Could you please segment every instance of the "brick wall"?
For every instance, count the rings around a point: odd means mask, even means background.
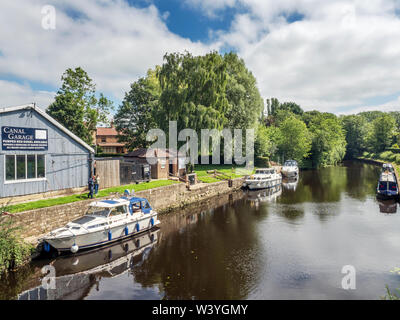
[[[233,180],[233,185],[229,188],[228,181],[224,181],[208,184],[199,184],[189,191],[183,183],[141,191],[136,193],[137,196],[147,198],[154,209],[160,212],[168,211],[174,208],[180,207],[205,199],[239,189],[243,183],[243,179],[239,178]],[[25,239],[33,242],[40,236],[56,228],[61,227],[70,221],[75,219],[83,215],[89,203],[94,200],[90,199],[88,200],[80,201],[67,204],[32,210],[15,214],[17,225],[22,227],[22,234]]]

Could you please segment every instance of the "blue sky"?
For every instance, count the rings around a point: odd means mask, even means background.
[[[147,70],[162,62],[163,55],[167,52],[182,52],[187,50],[196,55],[216,50],[223,54],[228,51],[236,51],[256,77],[262,98],[276,97],[282,101],[296,101],[306,110],[318,110],[339,113],[349,113],[375,109],[380,110],[400,110],[400,90],[397,85],[400,80],[400,40],[399,0],[372,0],[367,2],[334,0],[330,1],[316,0],[281,1],[267,0],[122,0],[107,1],[99,0],[50,0],[45,2],[56,9],[56,29],[50,30],[44,29],[42,23],[46,14],[42,12],[44,4],[41,0],[22,0],[17,3],[11,0],[3,0],[0,7],[0,106],[17,105],[34,101],[44,108],[52,101],[60,85],[61,74],[68,68],[79,66],[85,69],[96,84],[98,91],[111,98],[118,105],[132,82],[145,75]]]

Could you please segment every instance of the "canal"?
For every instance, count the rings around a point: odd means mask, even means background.
[[[3,279],[0,284],[1,299],[19,298],[24,299],[378,299],[385,294],[385,284],[392,289],[400,287],[400,276],[389,271],[400,264],[400,217],[396,202],[378,202],[375,197],[375,190],[379,172],[379,167],[358,162],[347,162],[340,166],[302,171],[297,182],[284,182],[282,189],[270,195],[267,191],[255,192],[239,192],[222,196],[161,216],[162,224],[160,230],[99,250],[72,257],[59,257],[55,259],[35,261],[25,268]],[[354,267],[356,288],[348,290],[342,289],[342,268],[348,265]],[[49,264],[56,275],[55,289],[43,289],[41,268]],[[55,284],[44,280],[45,286]]]

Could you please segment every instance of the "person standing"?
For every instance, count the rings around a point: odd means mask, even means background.
[[[98,193],[99,187],[100,178],[98,174],[96,174],[94,181],[94,185],[95,195],[99,194]]]
[[[94,182],[94,181],[93,177],[90,177],[88,183],[89,192],[88,197],[89,199],[89,197],[93,199]]]

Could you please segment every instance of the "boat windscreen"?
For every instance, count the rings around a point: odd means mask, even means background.
[[[87,215],[95,215],[97,216],[108,217],[110,210],[109,208],[100,207],[90,206],[87,211],[86,214]]]

